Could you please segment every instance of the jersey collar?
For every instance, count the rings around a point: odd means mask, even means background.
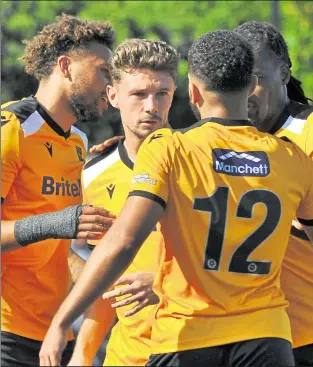
[[[289,109],[289,105],[290,104],[286,105],[283,111],[278,118],[276,122],[273,126],[268,132],[273,135],[282,127],[289,117],[290,115]]]
[[[253,124],[248,120],[234,120],[219,118],[215,117],[211,117],[209,118],[203,119],[197,122],[189,127],[182,129],[177,129],[182,133],[184,133],[190,130],[201,126],[209,122],[213,122],[221,125],[228,126],[253,126]]]
[[[269,133],[273,135],[283,126],[289,117],[290,116],[295,117],[303,111],[311,107],[308,105],[304,105],[300,103],[294,101],[290,101],[285,107],[283,111],[272,128],[273,129],[270,129]]]
[[[185,129],[179,129],[176,131],[185,132],[189,130],[200,126],[203,125],[208,122],[212,122],[220,124],[226,126],[253,126],[251,122],[248,120],[232,120],[213,117],[205,119],[204,119]],[[130,159],[127,152],[124,143],[125,138],[119,142],[118,147],[119,154],[122,161],[126,166],[132,170],[133,170],[134,164]]]
[[[124,139],[120,141],[118,145],[118,150],[121,160],[126,166],[132,170],[133,170],[134,164],[130,159],[126,150],[124,143],[125,139]]]
[[[59,135],[65,138],[65,139],[69,138],[71,134],[71,130],[69,128],[69,130],[65,132],[52,118],[41,105],[33,95],[30,97],[32,98],[36,101],[37,105],[37,107],[36,109],[41,116],[48,125]]]
[[[205,121],[202,123],[211,122],[218,123],[218,124],[226,126],[253,126],[251,121],[247,120],[235,120],[219,118],[213,117],[212,117],[199,121]]]

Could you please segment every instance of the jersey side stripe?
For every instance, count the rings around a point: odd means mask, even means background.
[[[83,177],[84,189],[86,189],[89,185],[96,177],[115,163],[120,160],[120,156],[117,148],[115,151],[104,159],[98,162],[94,165],[85,170],[83,170]]]
[[[292,118],[294,117],[290,116],[289,117],[286,121],[282,127],[282,129],[285,129],[299,135],[302,133],[306,120],[301,119],[297,118]]]
[[[37,105],[37,103],[33,97],[29,97],[24,99],[15,101],[9,102],[5,104],[1,105],[1,111],[5,111],[13,113],[18,119],[21,124],[34,112],[35,112]]]
[[[27,118],[21,126],[24,132],[24,136],[25,138],[37,132],[45,122],[43,118],[41,116],[37,111],[35,111]]]
[[[86,151],[88,150],[88,140],[86,134],[84,133],[76,127],[75,126],[71,126],[71,133],[79,135],[81,138],[85,147]]]

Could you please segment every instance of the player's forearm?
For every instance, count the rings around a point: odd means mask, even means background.
[[[1,250],[3,253],[12,251],[18,249],[22,247],[16,240],[14,232],[15,222],[16,221],[1,221]]]
[[[71,365],[91,365],[94,358],[101,345],[102,341],[109,332],[114,322],[116,314],[114,309],[111,306],[111,302],[105,301],[101,298],[98,298],[89,308],[85,313],[85,317],[76,340],[75,347],[71,360]]]
[[[68,263],[72,277],[72,281],[74,285],[75,284],[80,276],[85,265],[86,261],[80,257],[77,253],[70,248],[68,258]]]
[[[27,217],[14,221],[1,221],[2,226],[1,243],[1,248],[5,253],[35,243],[52,238],[71,239],[76,237],[78,226],[78,217],[81,215],[83,206],[81,205],[75,205],[56,212],[46,213]]]
[[[125,235],[123,229],[119,227],[114,230],[114,225],[112,228],[94,249],[85,266],[82,273],[77,282],[55,316],[53,323],[63,328],[67,329],[96,299],[100,297],[105,290],[107,290],[129,265],[135,256],[138,249],[134,251],[135,246],[132,246],[132,240]]]

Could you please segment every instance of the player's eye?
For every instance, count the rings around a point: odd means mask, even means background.
[[[143,97],[144,95],[144,93],[142,92],[134,92],[132,95],[139,97]]]

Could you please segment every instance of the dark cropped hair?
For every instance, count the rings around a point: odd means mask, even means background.
[[[188,60],[189,73],[194,76],[202,82],[208,90],[213,90],[219,92],[232,92],[241,90],[249,86],[251,82],[254,65],[254,58],[252,48],[246,41],[233,31],[227,30],[220,30],[207,33],[196,40],[189,51]]]
[[[282,62],[290,68],[293,66],[290,57],[288,47],[286,41],[276,27],[269,23],[256,21],[248,21],[236,27],[234,31],[247,40],[255,50],[261,47],[266,47],[277,61]],[[305,104],[308,104],[309,99],[305,97],[304,92],[301,86],[302,82],[292,76],[287,86],[287,90],[288,96],[291,100]]]
[[[26,45],[24,56],[21,58],[25,64],[25,69],[28,74],[35,76],[38,80],[47,77],[51,74],[53,66],[55,66],[59,56],[77,52],[84,52],[89,42],[95,41],[101,43],[110,49],[112,49],[115,37],[114,30],[109,22],[88,21],[82,20],[77,17],[64,14],[56,18],[56,22],[45,26],[31,41],[23,41]]]

